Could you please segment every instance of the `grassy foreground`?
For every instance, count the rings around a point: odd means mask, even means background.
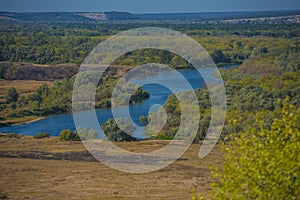
[[[223,155],[219,146],[216,146],[212,152],[204,159],[199,160],[198,155],[201,144],[193,144],[187,152],[178,160],[168,167],[155,172],[143,174],[132,174],[120,172],[110,168],[96,161],[87,153],[85,148],[81,142],[65,142],[59,141],[56,137],[41,139],[35,139],[26,135],[19,138],[10,138],[6,136],[0,136],[0,196],[12,199],[85,199],[91,200],[122,199],[187,199],[191,199],[192,191],[200,192],[205,195],[208,195],[211,181],[210,168],[211,165],[217,166]],[[118,143],[121,148],[136,152],[149,152],[160,148],[168,143],[167,141],[140,141],[142,142]]]

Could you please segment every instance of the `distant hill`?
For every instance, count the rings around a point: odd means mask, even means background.
[[[20,13],[4,12],[0,12],[0,20],[26,21],[50,22],[64,21],[71,22],[83,22],[88,21],[86,22],[99,21],[124,20],[135,20],[140,19],[135,15],[130,13],[124,12],[114,12],[94,13],[90,13],[56,12],[32,12]]]
[[[5,21],[36,22],[83,22],[104,21],[127,20],[179,20],[183,21],[188,20],[206,21],[211,20],[220,20],[243,19],[249,18],[268,17],[274,17],[296,15],[300,15],[300,10],[291,10],[289,11],[266,11],[244,12],[219,12],[185,13],[175,13],[141,14],[134,14],[126,12],[98,12],[100,13],[92,12],[28,12],[22,13],[4,12],[0,12],[0,20]]]
[[[76,15],[80,15],[80,16],[88,18],[92,20],[110,21],[111,20],[137,20],[139,19],[138,16],[127,12],[105,12],[103,13],[73,13]]]
[[[8,20],[19,21],[23,21],[27,22],[30,21],[37,22],[35,21],[44,22],[63,21],[75,22],[82,21],[93,21],[93,20],[75,13],[67,12],[35,12],[29,13],[31,12],[25,13],[20,13],[4,12],[0,12],[0,20]]]
[[[222,20],[239,19],[248,18],[269,17],[276,17],[283,16],[298,15],[300,14],[300,10],[290,10],[286,11],[264,11],[242,12],[218,12],[186,13],[172,13],[150,14],[138,14],[136,15],[139,19],[144,20]]]

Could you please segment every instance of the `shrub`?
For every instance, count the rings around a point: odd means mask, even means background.
[[[222,167],[214,170],[213,176],[216,180],[212,185],[212,191],[213,199],[246,199],[299,199],[300,195],[300,155],[299,151],[300,141],[300,109],[292,105],[287,99],[282,106],[278,106],[273,113],[273,118],[271,126],[265,124],[264,119],[267,117],[265,111],[258,112],[256,116],[257,127],[250,124],[242,131],[237,134],[232,134],[230,138],[230,144],[224,146],[225,154],[225,160]],[[235,125],[238,120],[232,120],[231,124]]]
[[[98,131],[94,129],[81,128],[77,128],[77,133],[80,137],[82,140],[91,139],[97,139],[98,137]]]
[[[91,128],[88,132],[88,137],[94,139],[98,138],[98,132],[96,130],[92,129]]]
[[[80,141],[80,138],[78,134],[76,133],[78,132],[72,132],[68,129],[64,130],[63,129],[60,133],[59,139],[63,141]]]
[[[38,134],[37,134],[34,136],[33,137],[37,139],[48,138],[50,137],[50,134],[47,132],[43,132]]]

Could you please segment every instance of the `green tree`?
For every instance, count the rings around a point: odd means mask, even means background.
[[[17,102],[19,95],[19,94],[15,88],[10,88],[7,93],[6,95],[6,99],[7,103],[10,103]]]
[[[144,116],[141,116],[140,115],[139,120],[145,127],[148,123],[148,117]]]
[[[212,193],[213,199],[226,199],[230,200],[239,199],[300,199],[300,193],[300,108],[295,107],[286,100],[281,107],[279,105],[273,113],[273,118],[271,126],[265,124],[266,112],[262,111],[258,112],[256,116],[256,121],[257,125],[249,124],[247,128],[237,134],[233,134],[226,139],[231,139],[228,144],[224,146],[225,154],[225,160],[222,167],[214,170],[213,176],[216,180],[212,185]],[[234,126],[238,120],[232,120],[231,124]]]
[[[42,97],[43,95],[48,96],[50,91],[49,86],[46,84],[44,84],[40,86],[36,91],[37,94]]]
[[[103,131],[109,140],[119,142],[130,141],[134,141],[137,139],[130,135],[135,129],[132,125],[129,119],[125,119],[119,118],[115,121],[114,119],[110,119],[104,123],[103,122],[102,129]],[[121,126],[120,128],[118,125],[118,124]]]
[[[231,62],[230,58],[229,58],[224,54],[222,50],[218,49],[216,50],[212,53],[212,59],[213,59],[215,63],[227,63]]]
[[[60,133],[59,139],[63,141],[80,141],[80,138],[78,134],[76,133],[78,132],[72,132],[68,129],[66,130],[62,130]]]

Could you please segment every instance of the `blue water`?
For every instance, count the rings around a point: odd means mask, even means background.
[[[14,133],[28,135],[35,135],[42,132],[48,132],[52,136],[58,136],[61,130],[66,129],[75,130],[75,127],[72,113],[65,114],[51,115],[41,120],[34,122],[14,126],[4,127],[0,128],[0,132],[7,133]],[[141,87],[150,93],[150,99],[145,100],[141,103],[134,104],[129,106],[130,114],[133,120],[136,124],[141,125],[139,121],[139,116],[147,116],[150,108],[154,108],[153,105],[163,105],[166,101],[168,97],[172,92],[167,88],[157,84],[148,84]],[[210,76],[214,69],[212,68],[205,68],[201,70],[201,77],[196,70],[178,70],[189,82],[193,89],[202,89],[205,85],[202,77],[206,77],[213,82],[217,80]],[[160,72],[159,74],[147,76],[147,79],[150,79],[155,82],[157,81],[161,81],[175,88],[175,92],[186,90],[182,83],[173,74],[169,72]],[[97,109],[96,112],[98,119],[99,123],[101,124],[111,118],[113,118],[111,109]],[[115,117],[124,117],[125,110],[129,108],[125,106],[121,106],[116,108],[119,115]],[[134,84],[139,85],[144,80],[133,80]],[[88,117],[91,111],[85,111],[80,113],[85,115]],[[154,111],[160,106],[156,106],[154,110],[150,111]],[[136,128],[140,129],[143,127],[138,127]],[[141,137],[143,135],[135,135]]]

